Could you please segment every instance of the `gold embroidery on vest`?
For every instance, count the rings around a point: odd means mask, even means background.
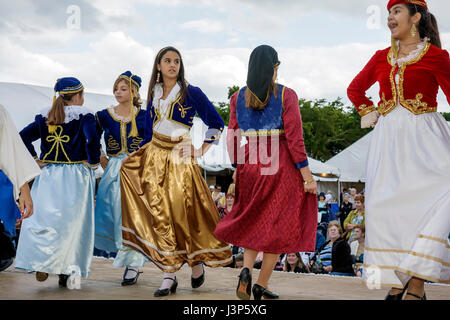
[[[404,99],[404,73],[406,68],[406,64],[403,64],[400,70],[399,79],[399,96],[400,104],[414,114],[420,114],[432,112],[436,111],[436,107],[429,107],[427,103],[421,101],[423,94],[417,92],[415,99]]]
[[[138,137],[136,137],[132,139],[132,143],[130,145],[130,150],[128,150],[132,152],[139,148],[139,146],[143,139]]]
[[[113,150],[119,150],[120,148],[120,144],[116,141],[112,135],[110,135],[107,142],[108,144],[108,149]]]
[[[54,162],[58,160],[59,151],[60,147],[62,151],[66,158],[69,163],[71,161],[70,160],[65,151],[63,143],[67,143],[70,141],[70,137],[67,135],[62,135],[63,129],[62,125],[57,125],[54,133],[46,137],[46,141],[49,142],[53,142],[53,144],[50,150],[43,158],[43,160],[46,160],[47,156],[51,154],[55,147],[56,147],[56,154]]]
[[[185,118],[186,114],[187,114],[187,110],[191,109],[193,107],[184,107],[180,104],[178,102],[178,109],[180,112],[181,117],[184,118]]]

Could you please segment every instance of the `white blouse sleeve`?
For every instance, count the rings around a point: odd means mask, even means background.
[[[23,143],[21,138],[8,113],[4,107],[0,104],[0,168],[10,180],[12,182],[14,189],[14,195],[15,199],[19,199],[20,187],[40,174],[41,170]]]

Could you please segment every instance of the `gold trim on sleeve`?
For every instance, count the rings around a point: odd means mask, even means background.
[[[359,106],[360,111],[358,111],[359,115],[362,117],[374,111],[376,111],[376,109],[374,105],[372,105],[368,107],[367,106],[366,104],[363,104]]]

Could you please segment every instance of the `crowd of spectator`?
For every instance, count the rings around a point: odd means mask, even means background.
[[[336,202],[331,191],[318,194],[318,219],[315,252],[297,252],[280,254],[274,270],[284,272],[326,274],[340,276],[361,276],[364,256],[364,241],[365,237],[364,214],[364,192],[358,194],[356,188],[344,189],[340,197],[341,202],[337,209],[336,214],[332,209],[332,203]],[[210,188],[221,219],[229,213],[233,207],[235,196],[235,186],[232,182],[226,193],[222,193],[220,186],[211,186]],[[227,267],[242,268],[243,262],[243,248],[232,246],[233,262]],[[254,266],[255,270],[261,268],[263,256],[262,251],[257,257]]]

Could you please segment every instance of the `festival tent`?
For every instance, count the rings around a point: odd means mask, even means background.
[[[372,136],[372,132],[370,132],[364,136],[342,151],[324,163],[328,165],[334,166],[339,168],[341,175],[339,180],[342,182],[365,182],[365,168],[370,142]]]

